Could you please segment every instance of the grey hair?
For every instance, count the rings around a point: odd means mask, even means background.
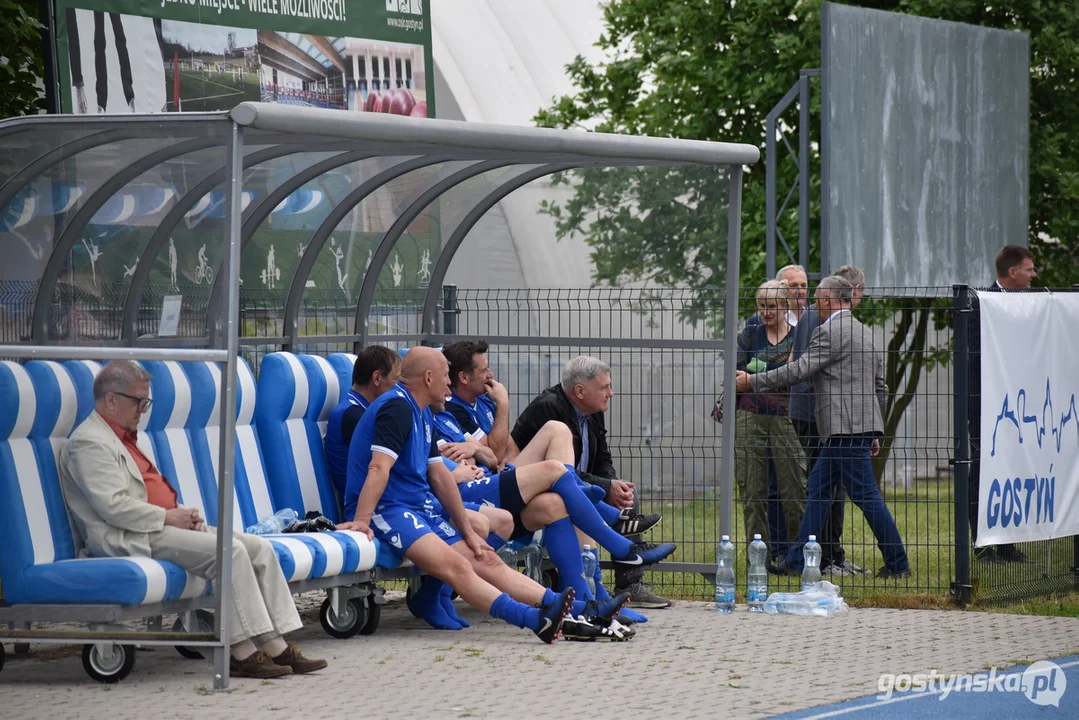
[[[853,286],[847,279],[834,275],[822,279],[818,285],[818,289],[829,291],[829,298],[849,303],[853,300]]]
[[[862,269],[852,265],[844,265],[835,271],[833,275],[840,277],[846,280],[855,288],[865,288],[866,280],[866,275]]]
[[[135,382],[148,382],[152,381],[152,375],[136,362],[129,360],[113,360],[105,365],[103,369],[99,372],[93,383],[93,394],[95,401],[102,401],[108,393],[127,393]]]
[[[790,264],[781,268],[777,273],[775,279],[778,280],[785,280],[784,275],[789,271],[799,271],[806,275],[806,271],[803,266],[795,264]]]
[[[590,356],[578,356],[567,363],[562,375],[561,385],[564,391],[570,393],[577,384],[591,381],[602,374],[611,372],[610,366],[600,359]]]

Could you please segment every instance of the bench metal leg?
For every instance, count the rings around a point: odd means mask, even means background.
[[[227,647],[214,647],[213,652],[214,680],[214,689],[222,690],[228,688],[230,679],[229,672],[230,649]]]

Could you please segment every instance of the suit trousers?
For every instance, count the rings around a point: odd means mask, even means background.
[[[299,629],[302,624],[275,552],[269,541],[256,535],[234,533],[232,548],[231,625],[231,645],[263,635],[281,635]],[[212,527],[208,532],[188,530],[167,526],[162,531],[149,534],[153,559],[171,561],[195,575],[212,581],[216,576],[217,533]]]
[[[846,561],[845,551],[840,543],[844,523],[845,501],[845,491],[841,482],[835,488],[836,495],[826,516],[821,538],[822,554],[821,567],[826,568],[832,565],[842,566]],[[805,450],[809,473],[811,474],[821,451],[822,440],[819,435],[815,421],[792,420],[791,421]]]
[[[870,451],[873,438],[869,435],[833,436],[825,440],[819,457],[809,478],[806,511],[796,542],[788,553],[788,565],[792,570],[801,571],[804,566],[803,548],[810,534],[820,538],[826,516],[835,496],[835,485],[842,483],[854,504],[861,510],[875,537],[887,568],[894,571],[909,570],[909,560],[894,519],[879,493],[870,458]]]

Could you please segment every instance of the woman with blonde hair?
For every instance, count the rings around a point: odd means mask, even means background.
[[[791,539],[797,538],[806,500],[806,473],[805,454],[787,414],[789,392],[785,389],[780,391],[739,393],[736,405],[735,474],[742,495],[747,541],[759,533],[772,551],[767,515],[769,460],[774,464],[786,536]],[[752,374],[780,367],[787,362],[793,345],[793,335],[787,313],[792,300],[785,280],[768,280],[757,289],[755,300],[760,323],[749,325],[739,334],[737,368]]]

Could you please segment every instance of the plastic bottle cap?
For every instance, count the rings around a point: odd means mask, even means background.
[[[587,552],[587,551],[591,551],[591,547],[588,543],[583,546],[583,550]]]
[[[816,540],[816,536],[814,535],[809,535],[808,538],[809,541],[815,542]]]
[[[721,541],[725,541],[723,542],[729,541],[729,535],[722,535],[721,537]]]
[[[762,538],[761,534],[754,534],[754,540],[761,540]]]

